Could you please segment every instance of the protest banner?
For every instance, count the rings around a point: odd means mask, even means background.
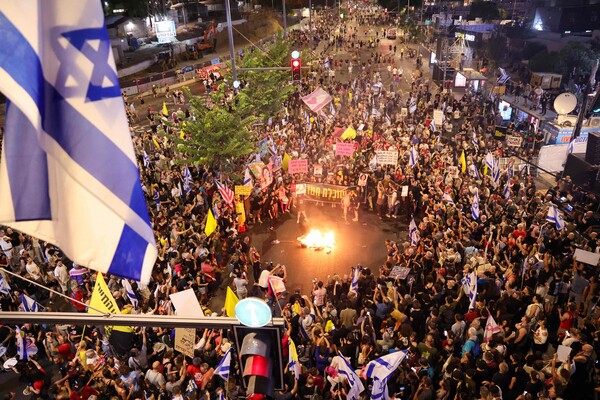
[[[506,142],[507,146],[514,147],[520,147],[522,146],[523,138],[520,136],[511,135],[507,135],[506,138]]]
[[[193,358],[194,356],[194,350],[196,335],[196,330],[193,328],[176,328],[175,331],[174,350],[178,351],[188,357]]]
[[[236,185],[234,190],[236,195],[244,196],[248,196],[251,194],[252,188],[251,186],[241,185]]]
[[[316,183],[302,183],[305,187],[305,199],[307,200],[323,202],[340,202],[345,195],[347,190],[351,189],[350,187],[326,184]],[[297,191],[299,185],[297,183]]]
[[[352,156],[354,152],[354,143],[347,143],[341,142],[335,144],[335,155],[338,156]]]
[[[288,163],[288,173],[292,174],[301,173],[307,173],[308,171],[308,160],[306,159],[301,159],[297,160],[290,160]]]
[[[375,150],[376,156],[377,165],[392,165],[396,166],[398,162],[398,151],[393,151],[377,150],[376,152]]]

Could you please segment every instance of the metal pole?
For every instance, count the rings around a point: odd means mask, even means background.
[[[578,137],[580,134],[584,117],[587,112],[588,102],[588,97],[592,92],[596,83],[595,78],[596,73],[597,73],[600,60],[597,59],[592,66],[592,68],[589,79],[585,89],[581,107],[579,112],[577,121],[572,136],[571,141]],[[594,99],[594,103],[598,96],[598,91]]]
[[[312,40],[312,0],[309,0],[309,27],[310,37]],[[312,43],[311,44],[312,46]]]
[[[283,17],[282,15],[283,25],[283,35],[284,39],[287,39],[287,23],[286,4],[286,0],[282,0],[282,9]]]
[[[53,324],[66,324],[103,326],[110,325],[131,326],[170,327],[228,329],[234,326],[244,326],[235,318],[231,317],[185,317],[173,315],[154,315],[132,314],[107,314],[107,315],[83,313],[39,312],[2,312],[2,323],[19,323],[40,324],[44,323]],[[285,326],[285,322],[283,318],[273,318],[266,326],[280,327]]]
[[[233,34],[230,4],[230,0],[225,0],[226,12],[228,31],[229,47],[231,59],[232,73],[232,77],[233,81],[237,81],[237,73],[235,63],[235,52]]]

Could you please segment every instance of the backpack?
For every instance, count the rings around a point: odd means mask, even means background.
[[[474,346],[471,351],[475,359],[476,358],[482,353],[480,345],[478,340],[472,341],[474,340],[470,339],[468,340],[474,342]]]

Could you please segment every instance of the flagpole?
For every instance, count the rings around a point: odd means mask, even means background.
[[[23,277],[8,270],[4,268],[0,268],[0,271],[3,271],[11,275],[42,288],[67,299],[72,302],[82,305],[88,308],[92,309],[105,316],[110,316],[111,314],[87,304],[76,299],[44,286],[38,283],[27,278]]]

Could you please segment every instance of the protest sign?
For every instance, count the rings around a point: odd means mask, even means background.
[[[251,194],[252,188],[253,187],[242,185],[236,185],[235,188],[235,194],[237,195],[244,196],[248,196]]]
[[[390,151],[378,150],[374,153],[376,153],[376,158],[378,166],[379,165],[397,165],[398,161],[398,151]]]
[[[308,171],[308,160],[304,159],[301,159],[297,160],[290,160],[288,163],[288,173],[292,174],[301,173],[307,173]]]
[[[335,155],[338,156],[352,156],[354,152],[354,143],[347,143],[341,142],[335,144]]]

